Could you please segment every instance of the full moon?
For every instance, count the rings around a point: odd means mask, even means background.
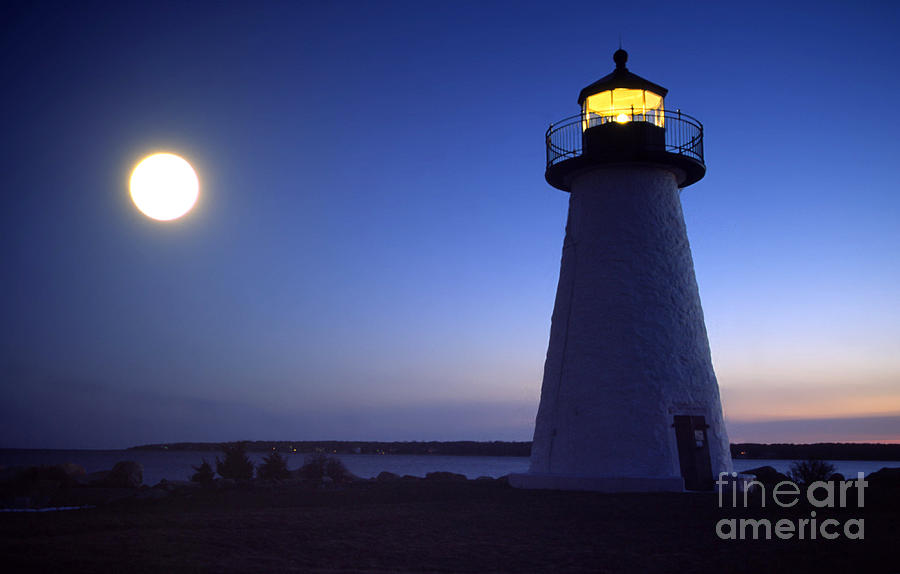
[[[158,153],[145,158],[136,165],[130,179],[130,195],[135,205],[144,215],[159,221],[170,221],[185,215],[196,203],[199,193],[199,182],[196,174],[190,164],[179,156],[168,153]]]

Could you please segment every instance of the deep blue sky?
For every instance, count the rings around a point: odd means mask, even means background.
[[[682,195],[714,359],[733,441],[900,440],[900,146],[897,3],[568,3],[387,2],[3,4],[0,40],[0,262],[0,447],[120,447],[143,442],[250,439],[530,439],[539,396],[568,198],[543,182],[543,134],[549,122],[576,113],[579,89],[609,72],[620,34],[633,71],[668,88],[667,108],[682,108],[705,123],[708,176]],[[126,183],[136,161],[154,151],[177,152],[193,164],[201,180],[201,199],[192,214],[165,225],[145,218],[130,203]]]

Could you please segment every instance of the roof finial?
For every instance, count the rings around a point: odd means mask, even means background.
[[[613,55],[614,62],[616,63],[616,69],[626,70],[625,64],[627,63],[628,55],[626,51],[620,47]]]

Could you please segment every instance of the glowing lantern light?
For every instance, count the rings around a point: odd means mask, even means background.
[[[664,127],[664,98],[667,92],[665,88],[635,75],[626,68],[627,54],[624,50],[618,50],[614,56],[616,68],[613,72],[582,90],[578,102],[582,106],[583,122],[583,130],[606,123],[615,122],[622,124],[632,121],[648,122],[660,127]]]

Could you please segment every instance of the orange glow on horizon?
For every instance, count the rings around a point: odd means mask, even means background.
[[[742,405],[733,400],[725,404],[727,418],[734,421],[751,422],[773,420],[796,420],[834,418],[863,418],[889,416],[900,416],[900,399],[895,399],[894,404],[881,405],[877,407],[864,397],[846,397],[838,401],[845,403],[844,409],[835,404],[806,405],[800,404],[788,404],[772,405],[768,404]],[[857,403],[850,408],[846,406],[846,402]]]

